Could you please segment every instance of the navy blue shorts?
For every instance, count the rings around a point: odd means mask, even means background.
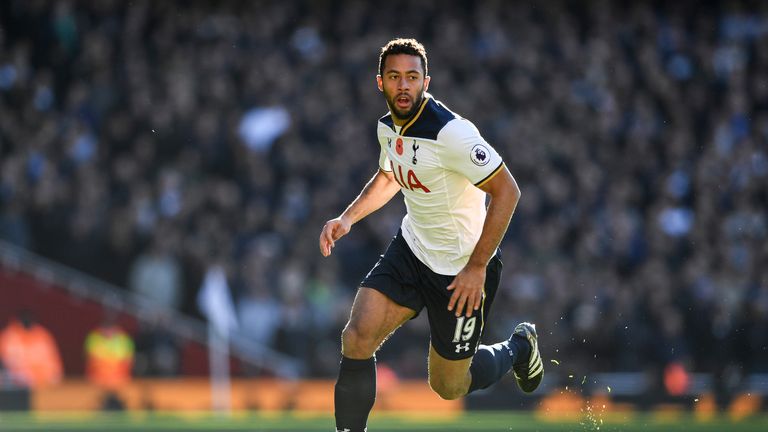
[[[491,306],[500,282],[502,266],[498,250],[487,266],[485,286],[485,298],[480,309],[474,312],[471,317],[462,316],[457,318],[454,312],[447,309],[452,292],[446,289],[456,276],[442,275],[434,272],[418,259],[410,249],[400,231],[391,242],[386,251],[359,286],[376,289],[400,305],[414,310],[417,315],[426,307],[431,330],[431,343],[438,354],[447,359],[456,360],[473,357],[480,340],[485,322],[488,318]]]

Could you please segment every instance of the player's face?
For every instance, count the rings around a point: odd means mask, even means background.
[[[429,85],[430,77],[424,76],[420,57],[406,54],[394,54],[386,57],[382,75],[377,76],[378,87],[383,93],[390,110],[396,120],[405,121],[413,115],[419,106]]]

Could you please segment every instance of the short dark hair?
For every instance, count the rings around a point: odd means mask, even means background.
[[[423,45],[413,38],[398,38],[390,41],[384,46],[382,47],[379,59],[379,75],[383,75],[383,72],[385,61],[388,55],[404,54],[416,56],[420,57],[424,76],[427,76],[428,66],[426,51]]]

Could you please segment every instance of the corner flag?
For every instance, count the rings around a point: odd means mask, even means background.
[[[238,327],[236,313],[223,268],[217,265],[208,268],[203,283],[197,298],[198,307],[208,320],[215,330],[222,334],[227,334]]]

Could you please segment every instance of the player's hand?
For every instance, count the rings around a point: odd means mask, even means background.
[[[335,246],[335,241],[348,233],[351,228],[351,224],[344,217],[340,217],[327,221],[325,224],[320,235],[319,244],[321,254],[325,257],[329,256],[333,247]]]
[[[466,317],[470,317],[474,311],[479,309],[482,303],[483,295],[483,288],[485,283],[486,269],[484,266],[476,266],[467,264],[456,276],[447,289],[454,292],[449,301],[448,308],[449,312],[455,310],[456,317],[460,317],[464,312]]]

